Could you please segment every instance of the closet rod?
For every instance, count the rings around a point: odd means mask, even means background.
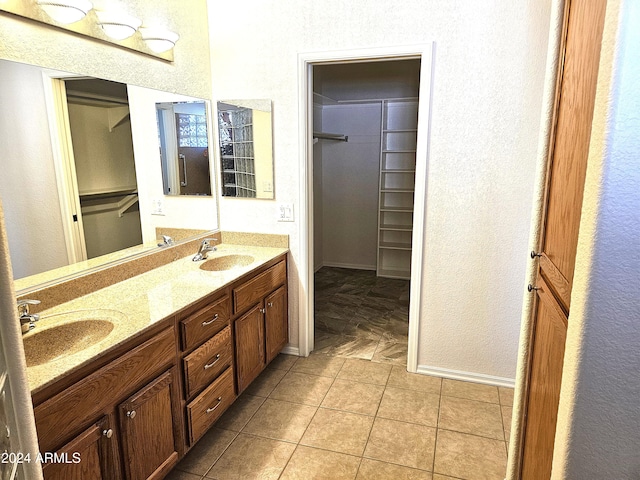
[[[337,134],[318,132],[314,132],[313,137],[317,139],[325,139],[348,142],[348,137],[347,135]]]

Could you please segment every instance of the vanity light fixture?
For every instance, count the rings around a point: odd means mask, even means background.
[[[132,36],[138,29],[142,23],[140,19],[118,12],[100,11],[96,11],[96,15],[98,19],[98,23],[107,36],[116,40],[123,40]]]
[[[63,24],[71,24],[83,19],[93,7],[92,3],[88,0],[37,0],[37,4],[42,8],[47,15],[57,22]]]
[[[154,27],[141,27],[140,31],[142,38],[151,50],[157,53],[161,53],[172,49],[179,38],[178,34],[165,29]]]

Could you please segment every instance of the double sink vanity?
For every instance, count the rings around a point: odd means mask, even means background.
[[[287,288],[287,246],[260,246],[220,243],[207,259],[196,262],[177,247],[170,262],[71,300],[52,306],[45,304],[35,328],[23,336],[39,442],[40,452],[55,452],[69,463],[51,463],[43,465],[45,479],[140,479],[163,478],[282,349],[288,341]]]

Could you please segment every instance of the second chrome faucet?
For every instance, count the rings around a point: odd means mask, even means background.
[[[216,251],[217,247],[213,245],[214,239],[210,238],[205,238],[202,242],[197,253],[192,259],[194,262],[203,260],[207,259],[207,255],[209,252]]]

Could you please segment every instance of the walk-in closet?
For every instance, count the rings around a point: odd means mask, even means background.
[[[320,65],[314,66],[313,136],[314,140],[313,163],[315,302],[315,350],[333,355],[351,356],[406,365],[409,294],[415,177],[420,60],[395,61]]]

